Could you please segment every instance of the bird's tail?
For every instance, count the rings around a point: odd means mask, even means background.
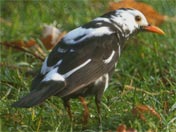
[[[33,89],[29,94],[23,97],[18,101],[12,104],[12,107],[21,107],[28,108],[34,106],[43,102],[44,100],[53,95],[55,95],[64,88],[65,84],[63,81],[48,81],[50,82],[45,82],[41,83],[37,89]]]

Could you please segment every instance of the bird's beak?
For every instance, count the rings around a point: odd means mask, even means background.
[[[145,31],[157,33],[163,35],[166,33],[161,29],[155,26],[149,25],[148,26],[144,26],[143,28]]]

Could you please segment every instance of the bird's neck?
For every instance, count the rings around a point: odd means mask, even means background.
[[[115,34],[116,39],[117,41],[117,45],[121,47],[121,49],[122,51],[125,45],[125,41],[129,38],[125,36],[123,32],[119,32],[118,30]],[[122,30],[121,29],[121,31],[122,31]]]

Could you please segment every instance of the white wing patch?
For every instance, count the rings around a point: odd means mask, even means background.
[[[59,81],[65,81],[65,78],[62,78],[64,77],[57,72],[58,68],[58,67],[55,68],[51,70],[51,71],[47,73],[45,77],[42,81],[52,81],[50,80]]]
[[[82,27],[78,27],[80,28],[77,28],[71,31],[66,35],[65,35],[64,39],[63,39],[66,44],[76,44],[83,41],[88,38],[101,36],[106,35],[108,35],[113,33],[114,32],[110,30],[109,27],[105,27],[93,28],[89,28],[87,29]]]
[[[49,66],[51,67],[47,66],[47,64],[48,56],[43,63],[41,70],[41,74],[43,74],[43,75],[50,71],[55,67],[60,65],[62,62],[62,60],[60,60],[53,66]]]
[[[74,73],[80,69],[88,64],[91,60],[92,59],[89,59],[83,63],[75,68],[64,74],[59,74],[58,71],[59,67],[54,68],[50,70],[51,71],[47,73],[45,77],[42,81],[52,81],[50,80],[59,81],[65,81],[66,77],[67,78]]]
[[[111,62],[112,59],[115,54],[115,53],[114,49],[111,54],[107,59],[103,60],[105,64],[106,63],[107,64]]]
[[[89,59],[77,67],[68,72],[64,74],[63,73],[64,78],[66,78],[73,74],[75,72],[88,64],[91,60],[92,59]]]

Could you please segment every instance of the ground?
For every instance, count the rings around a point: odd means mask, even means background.
[[[172,19],[176,11],[176,1],[158,0],[149,1],[147,0],[141,0],[153,6],[156,10],[162,14],[172,17],[159,26],[165,31],[166,35],[164,36],[146,33],[142,33],[130,39],[119,61],[109,87],[103,97],[102,103],[103,131],[115,131],[120,124],[125,124],[128,128],[132,128],[141,131],[154,131],[173,132],[176,128],[176,55],[176,22]],[[1,56],[0,61],[1,72],[0,75],[0,95],[1,99],[0,104],[0,131],[6,131],[10,132],[19,131],[65,131],[82,131],[82,107],[79,101],[75,99],[71,101],[72,109],[74,120],[73,124],[71,125],[61,100],[57,97],[53,97],[45,101],[42,105],[28,109],[17,109],[10,106],[11,104],[29,91],[31,81],[34,75],[32,73],[41,67],[42,61],[33,56],[28,53],[5,47],[0,45]],[[55,21],[58,27],[65,31],[71,30],[106,12],[108,7],[108,0],[83,0],[33,1],[23,1],[25,0],[12,1],[0,0],[0,18],[4,20],[0,25],[0,42],[22,40],[28,40],[32,38],[38,42],[41,33],[43,23],[49,24]],[[98,131],[98,126],[97,113],[93,98],[87,98],[90,114],[90,119],[86,131]]]

